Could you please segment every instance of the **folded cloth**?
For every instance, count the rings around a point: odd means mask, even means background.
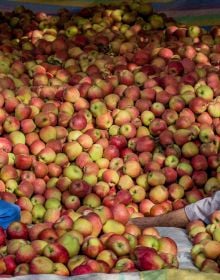
[[[19,221],[20,219],[20,210],[19,206],[16,205],[12,203],[7,202],[3,200],[0,200],[0,226],[4,228],[4,229],[8,229],[7,228],[11,223],[15,221]]]

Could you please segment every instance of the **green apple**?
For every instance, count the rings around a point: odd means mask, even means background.
[[[214,93],[213,92],[213,91],[209,86],[205,85],[200,85],[196,90],[196,92],[197,96],[201,97],[206,100],[210,101],[213,100]]]
[[[13,145],[20,144],[25,144],[26,140],[24,133],[23,133],[20,131],[14,131],[9,134],[9,138]]]
[[[78,255],[78,254],[80,250],[80,245],[78,239],[68,234],[68,232],[67,232],[59,238],[57,242],[67,249],[70,258],[74,256]]]
[[[198,26],[194,25],[190,26],[188,28],[188,33],[189,37],[194,38],[195,38],[199,37],[201,30],[202,29]]]
[[[157,237],[156,236],[148,235],[140,235],[138,238],[138,245],[139,245],[147,247],[154,248],[156,250],[160,249],[159,248],[159,241]]]
[[[81,169],[81,168],[74,164],[72,164],[64,168],[63,173],[63,175],[67,177],[71,180],[73,181],[78,179],[82,179],[83,175],[83,173]]]
[[[93,144],[91,148],[89,150],[89,152],[88,152],[92,160],[95,161],[101,158],[102,158],[103,154],[103,147],[99,144]]]
[[[61,207],[61,203],[58,199],[51,197],[53,198],[48,198],[45,202],[44,206],[46,209],[53,208],[59,208]]]
[[[155,120],[155,114],[154,116],[153,112],[146,110],[142,112],[141,115],[141,119],[142,123],[146,126],[150,126],[149,125],[154,118]]]
[[[105,233],[112,232],[116,234],[123,234],[125,231],[125,226],[121,223],[115,220],[111,219],[110,219],[104,224],[103,228],[103,232]]]
[[[77,26],[69,26],[65,31],[65,35],[70,38],[75,36],[78,32],[78,30]]]
[[[31,212],[32,214],[32,218],[33,222],[38,223],[36,222],[42,221],[46,212],[46,210],[44,206],[40,204],[36,204],[36,206],[35,204]]]
[[[213,239],[219,242],[220,242],[220,227],[218,227],[214,229],[213,234]]]
[[[179,162],[179,160],[177,156],[173,155],[168,155],[165,160],[165,166],[173,168],[176,168]]]
[[[97,99],[97,100],[91,102],[90,109],[91,112],[94,117],[96,117],[103,114],[107,112],[107,108],[104,102],[101,101]]]

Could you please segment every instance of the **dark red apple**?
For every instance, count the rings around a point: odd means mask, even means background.
[[[83,180],[76,180],[74,181],[73,181],[69,187],[69,192],[73,195],[75,195],[79,197],[79,198],[83,198],[84,197],[91,192],[91,185],[90,185],[86,182]]]

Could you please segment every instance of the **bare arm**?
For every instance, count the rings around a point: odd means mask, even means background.
[[[200,219],[206,223],[208,223],[210,214],[216,210],[220,209],[220,191],[218,191],[210,197],[205,198],[192,204],[188,205],[184,208],[173,211],[166,214],[155,217],[132,218],[131,222],[136,225],[142,229],[146,227],[154,227],[158,226],[165,227],[175,227],[184,228],[188,223],[188,222],[196,219]]]
[[[155,217],[151,217],[135,218],[132,219],[131,222],[136,225],[140,228],[143,229],[147,227],[154,227],[158,226],[165,227],[176,227],[183,228],[188,224],[189,220],[185,212],[184,208],[167,213],[168,214],[166,214]]]

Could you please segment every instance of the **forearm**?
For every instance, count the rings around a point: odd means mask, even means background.
[[[168,213],[166,214],[155,217],[150,217],[136,218],[132,219],[132,223],[133,223],[139,227],[139,228],[143,229],[147,227],[154,227],[158,226],[165,227],[175,227],[184,228],[187,224],[189,221],[184,209],[183,208]]]

